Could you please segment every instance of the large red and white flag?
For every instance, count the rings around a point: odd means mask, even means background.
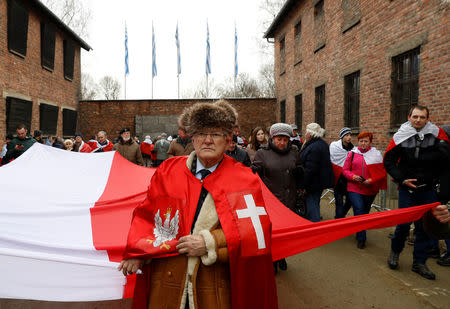
[[[27,299],[58,301],[88,301],[118,299],[132,296],[135,276],[124,277],[116,268],[121,260],[125,248],[133,210],[143,201],[155,169],[137,166],[123,158],[116,151],[97,154],[70,152],[35,143],[30,149],[17,159],[0,169],[0,298]],[[277,260],[314,248],[365,229],[380,228],[417,220],[434,204],[314,223],[299,217],[282,204],[261,182],[262,194],[272,226],[272,259]]]
[[[122,258],[133,209],[144,197],[154,169],[149,169],[132,164],[115,152],[108,152],[96,154],[69,152],[36,143],[18,159],[0,168],[0,297],[61,301],[82,301],[118,299],[132,294],[127,290],[126,279],[116,268]]]

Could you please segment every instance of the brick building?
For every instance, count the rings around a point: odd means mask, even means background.
[[[24,123],[28,126],[30,134],[37,129],[43,131],[44,135],[57,135],[62,136],[73,135],[76,128],[80,86],[80,54],[81,48],[88,51],[92,48],[79,37],[39,1],[35,0],[0,0],[0,148],[3,144],[6,133],[14,133],[16,124]]]
[[[287,0],[264,36],[275,43],[275,79],[277,103],[277,116],[279,120],[300,125],[303,131],[308,123],[316,122],[326,127],[328,140],[337,139],[339,129],[344,126],[353,127],[355,131],[366,130],[374,132],[376,146],[385,149],[389,140],[400,124],[406,121],[409,107],[418,103],[429,107],[431,111],[431,120],[438,125],[450,124],[450,60],[449,1],[441,0],[422,1],[410,0],[398,1],[385,0]]]
[[[132,135],[136,135],[141,138],[148,134],[153,137],[163,132],[170,134],[177,134],[177,125],[176,120],[184,108],[198,102],[212,102],[216,99],[182,99],[178,100],[138,100],[94,101],[81,101],[79,107],[79,128],[86,140],[101,130],[107,131],[109,139],[114,139],[122,128],[126,127],[130,128]],[[227,99],[236,109],[239,114],[239,122],[241,129],[241,134],[249,136],[252,129],[256,126],[268,126],[276,122],[276,100],[272,98],[257,98],[253,99]]]

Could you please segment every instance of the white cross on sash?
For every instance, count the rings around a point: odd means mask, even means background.
[[[261,223],[259,216],[267,215],[266,211],[265,211],[264,207],[257,207],[254,200],[252,194],[247,194],[249,195],[244,195],[244,199],[248,209],[242,209],[236,210],[237,215],[239,219],[244,218],[250,218],[255,231],[258,245],[258,249],[265,249],[266,247],[263,229]]]

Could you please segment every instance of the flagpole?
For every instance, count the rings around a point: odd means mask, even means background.
[[[206,77],[206,98],[210,97],[209,96],[209,91],[208,86],[209,88],[208,81],[208,75],[211,74],[210,52],[209,29],[208,20],[207,21],[207,31],[206,50],[206,65],[205,69]]]
[[[125,22],[125,65],[124,82],[124,94],[125,100],[127,99],[127,95],[126,93],[127,89],[127,85],[126,80],[127,82],[128,66],[128,45],[127,47],[128,41],[127,29],[126,20]]]
[[[236,83],[238,71],[238,67],[237,50],[238,46],[237,45],[238,43],[236,21],[235,22],[235,35],[234,39],[235,43],[234,55],[234,97],[238,96],[237,95],[236,88]]]
[[[209,96],[208,87],[208,74],[206,74],[206,98],[210,97]]]
[[[181,67],[180,48],[180,44],[178,28],[178,21],[177,21],[175,37],[176,41],[177,53],[177,94],[179,100],[180,98],[180,81]]]

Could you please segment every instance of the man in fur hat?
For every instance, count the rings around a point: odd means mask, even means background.
[[[254,308],[277,308],[276,288],[271,256],[271,223],[264,206],[260,180],[249,169],[223,153],[231,140],[232,127],[236,123],[237,115],[233,107],[224,100],[213,103],[198,103],[184,110],[179,122],[192,138],[194,150],[189,157],[181,156],[171,158],[163,162],[152,177],[146,200],[135,210],[129,234],[124,259],[118,268],[126,275],[138,272],[137,280],[132,308],[177,308],[184,309],[231,308],[235,309]]]

